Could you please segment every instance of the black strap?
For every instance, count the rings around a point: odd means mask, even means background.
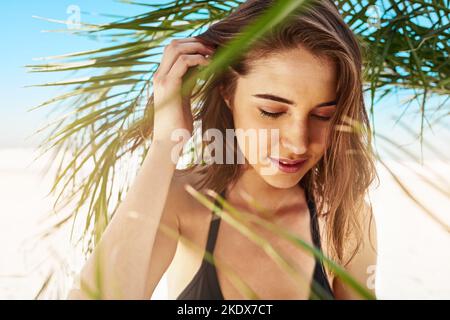
[[[313,292],[318,298],[323,299],[334,299],[333,291],[327,278],[325,270],[321,261],[316,256],[315,258],[316,262],[314,272],[313,279],[316,283],[316,285],[312,287]],[[320,230],[319,228],[317,212],[314,199],[312,195],[306,187],[305,189],[305,193],[310,213],[310,224],[312,236],[313,243],[316,248],[322,251],[321,244]]]
[[[208,235],[206,250],[207,252],[212,253],[214,249],[215,246],[218,233],[219,226],[221,221],[220,216],[216,215],[213,211],[213,215],[211,218]],[[222,207],[220,203],[216,198],[214,204],[220,207],[216,210],[221,210]],[[220,193],[221,197],[225,199],[225,190]]]
[[[312,238],[314,246],[321,250],[321,246],[320,231],[319,227],[318,222],[317,212],[314,199],[311,193],[308,188],[305,188],[305,193],[306,199],[310,214],[310,225],[312,236]]]

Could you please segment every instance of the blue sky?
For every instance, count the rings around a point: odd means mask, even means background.
[[[97,13],[119,14],[129,16],[142,12],[147,8],[117,2],[110,0],[81,0],[75,1],[65,0],[47,1],[30,1],[26,3],[13,1],[4,2],[0,5],[4,14],[1,20],[3,33],[2,38],[3,48],[0,52],[2,76],[0,82],[0,148],[36,146],[43,137],[39,136],[28,138],[34,131],[45,123],[50,107],[30,112],[26,111],[60,92],[53,88],[24,88],[24,86],[60,80],[62,75],[47,73],[27,73],[23,66],[34,63],[33,58],[41,57],[97,48],[103,46],[101,42],[65,33],[53,32],[42,32],[42,30],[54,30],[68,27],[63,25],[37,19],[31,16],[46,17],[65,21],[70,18],[71,14],[66,12],[73,4],[81,9],[81,21],[98,23],[106,20]],[[394,128],[392,118],[401,114],[400,101],[403,97],[393,95],[376,105],[376,127],[378,131],[395,138],[399,143],[408,144],[418,150],[412,138],[399,128]],[[418,128],[419,122],[419,117],[413,115],[412,111],[417,110],[417,105],[413,105],[405,117],[409,125]],[[443,139],[439,142],[442,136],[443,129],[436,128],[434,134],[429,133],[430,138],[439,143],[447,143]],[[403,92],[402,96],[406,96],[407,92]]]
[[[102,45],[99,42],[85,38],[64,33],[46,32],[41,31],[60,29],[67,26],[33,18],[33,15],[66,21],[72,14],[66,12],[71,5],[77,5],[81,11],[81,21],[96,22],[105,21],[103,17],[94,15],[98,13],[106,13],[130,15],[136,14],[145,10],[141,7],[107,0],[57,0],[45,0],[43,1],[2,1],[0,6],[4,15],[0,21],[2,33],[2,50],[0,50],[0,56],[2,76],[0,80],[0,147],[12,147],[35,146],[40,137],[24,140],[45,122],[48,109],[44,109],[28,112],[27,110],[52,96],[57,91],[53,88],[24,88],[24,86],[58,80],[61,75],[38,73],[27,73],[24,65],[35,63],[34,58],[60,54],[96,48]]]

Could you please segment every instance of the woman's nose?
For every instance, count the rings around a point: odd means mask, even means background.
[[[297,122],[296,124],[292,125],[286,130],[282,136],[281,141],[282,146],[291,152],[297,154],[303,154],[307,153],[308,145],[309,144],[308,129],[306,124],[300,124]]]

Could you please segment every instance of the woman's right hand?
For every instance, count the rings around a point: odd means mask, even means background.
[[[184,76],[190,67],[201,65],[208,65],[209,59],[206,55],[210,56],[214,53],[213,49],[200,42],[197,38],[190,38],[178,39],[172,40],[170,44],[165,47],[160,65],[154,75],[153,81],[154,99],[154,109],[155,107],[153,134],[154,138],[163,140],[170,139],[173,131],[177,129],[185,129],[189,131],[191,136],[193,131],[193,118],[191,110],[190,97],[191,92],[182,95],[181,90]]]

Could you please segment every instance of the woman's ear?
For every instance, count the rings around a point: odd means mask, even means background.
[[[230,100],[223,87],[223,85],[220,85],[219,87],[219,91],[221,96],[224,100],[227,106],[231,111],[232,108],[231,107]]]

